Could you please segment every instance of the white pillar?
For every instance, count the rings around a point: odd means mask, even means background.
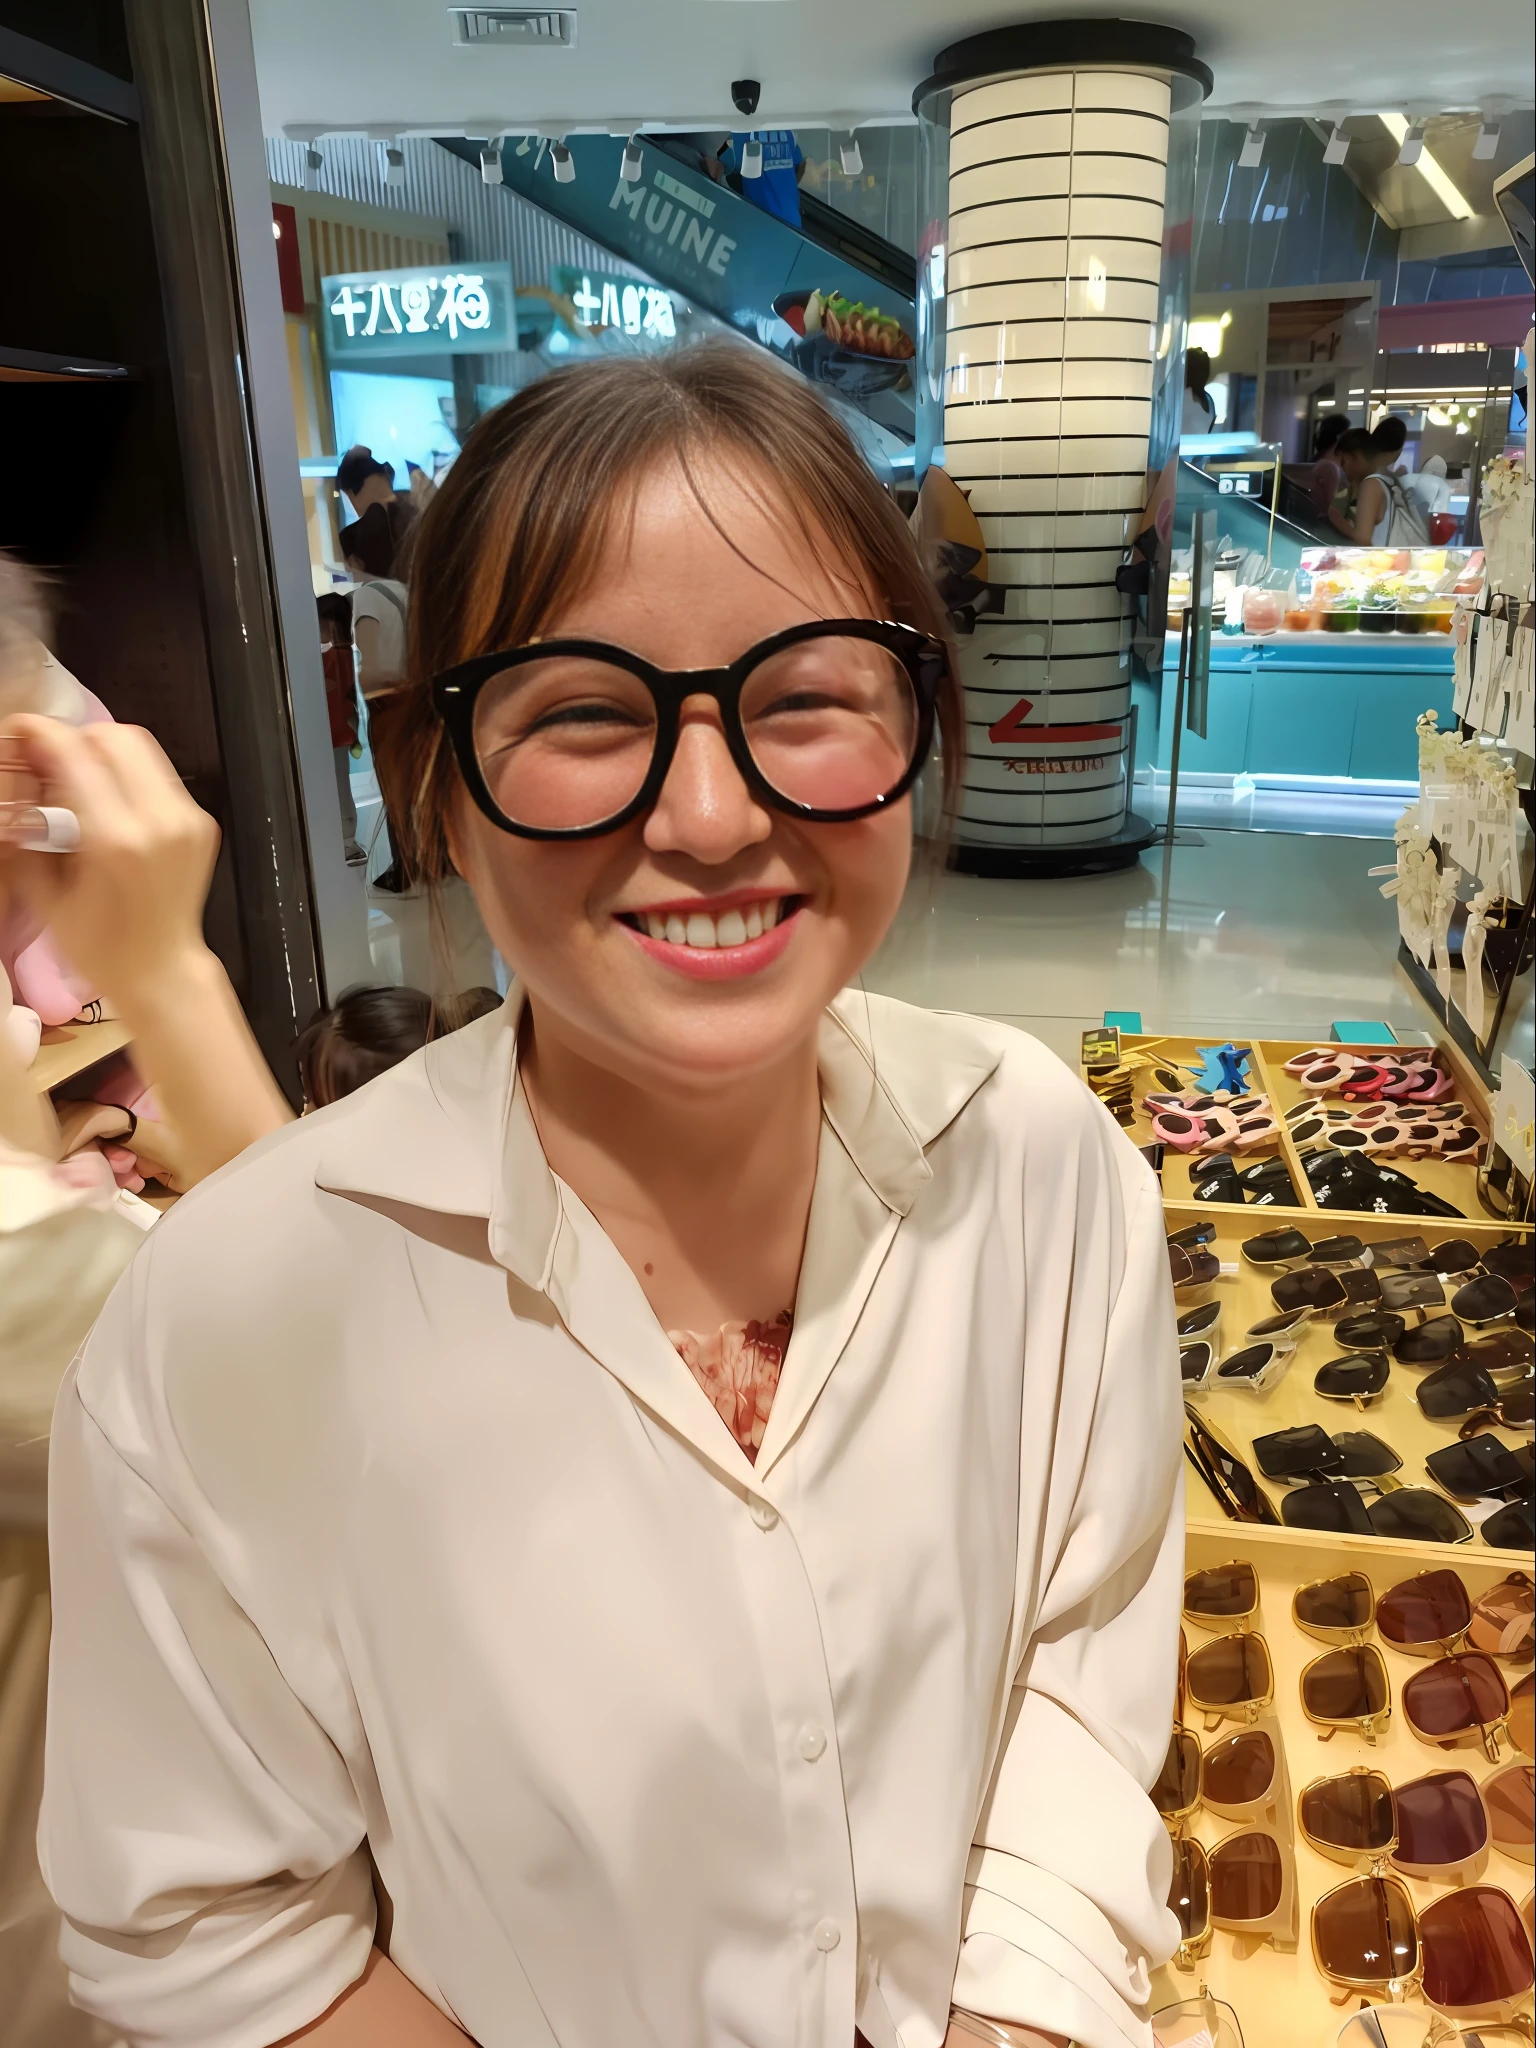
[[[960,647],[970,749],[956,833],[961,848],[1019,854],[1020,865],[1127,837],[1134,599],[1115,586],[1147,501],[1158,356],[1183,349],[1182,314],[1173,333],[1163,301],[1165,205],[1176,72],[1181,106],[1209,81],[1186,38],[1148,25],[1084,21],[993,32],[944,53],[930,88],[947,86],[948,182],[943,410],[944,468],[969,497],[988,551],[988,582],[1006,590],[1003,614],[982,620]],[[1167,68],[1136,47],[1118,64],[1114,32],[1178,46]],[[1057,60],[1030,66],[1032,51]]]

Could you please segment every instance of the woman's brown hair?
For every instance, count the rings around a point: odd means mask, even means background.
[[[404,844],[397,849],[413,879],[433,883],[452,873],[444,825],[462,784],[429,692],[432,677],[478,655],[527,643],[589,581],[615,519],[627,516],[639,480],[662,462],[679,461],[692,482],[692,458],[719,451],[741,458],[740,487],[760,501],[766,487],[811,545],[829,542],[839,558],[870,587],[885,616],[947,641],[945,614],[904,519],[841,424],[808,384],[742,343],[707,342],[654,357],[625,357],[564,369],[519,393],[478,423],[414,532],[407,685],[374,744],[380,786]],[[965,748],[962,701],[952,658],[938,713],[947,793],[953,796]],[[729,504],[707,506],[729,539]]]

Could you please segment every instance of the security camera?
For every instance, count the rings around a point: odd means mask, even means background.
[[[744,79],[731,82],[731,95],[733,103],[740,113],[749,117],[756,112],[759,103],[761,88],[760,82],[754,79]]]

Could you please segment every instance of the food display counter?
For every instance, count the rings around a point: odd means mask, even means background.
[[[1272,775],[1412,783],[1418,774],[1416,720],[1430,708],[1450,727],[1454,684],[1451,628],[1457,598],[1482,588],[1482,552],[1441,548],[1381,549],[1320,547],[1303,551],[1299,567],[1244,588],[1217,569],[1206,736],[1185,731],[1180,770],[1222,775]],[[1170,577],[1170,631],[1177,634],[1188,599],[1188,580]],[[1167,769],[1172,747],[1172,705],[1164,705],[1157,766]],[[1164,673],[1173,674],[1175,648]]]

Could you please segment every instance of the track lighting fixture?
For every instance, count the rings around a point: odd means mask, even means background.
[[[551,142],[550,151],[554,178],[558,183],[567,184],[574,182],[576,175],[576,169],[573,154],[564,140]]]
[[[751,136],[743,145],[741,161],[741,176],[745,179],[756,179],[763,175],[763,152],[761,140]]]
[[[643,164],[643,151],[638,135],[632,132],[625,145],[621,160],[619,175],[622,181],[629,183],[636,183],[641,179]]]
[[[1493,159],[1496,155],[1500,140],[1500,124],[1483,120],[1480,125],[1471,153],[1473,160],[1486,161]]]
[[[396,187],[403,185],[405,178],[405,160],[403,150],[396,144],[386,145],[384,150],[385,180],[387,186]]]
[[[304,187],[307,191],[316,192],[320,190],[320,180],[324,167],[324,156],[312,141],[306,146],[304,164]]]
[[[1326,165],[1341,166],[1346,160],[1349,148],[1349,138],[1345,132],[1343,122],[1334,124],[1329,138],[1324,150],[1323,160]]]
[[[489,186],[500,185],[503,181],[502,154],[502,138],[498,136],[489,139],[482,145],[479,156],[480,174],[483,182]]]
[[[1424,153],[1425,139],[1425,122],[1413,120],[1401,142],[1397,160],[1400,165],[1413,166],[1419,162]]]
[[[861,150],[856,135],[850,133],[848,140],[840,145],[840,158],[842,171],[846,176],[853,177],[860,175],[863,168]]]
[[[1264,131],[1255,124],[1248,127],[1239,155],[1239,165],[1243,168],[1257,168],[1262,159],[1265,139]]]

